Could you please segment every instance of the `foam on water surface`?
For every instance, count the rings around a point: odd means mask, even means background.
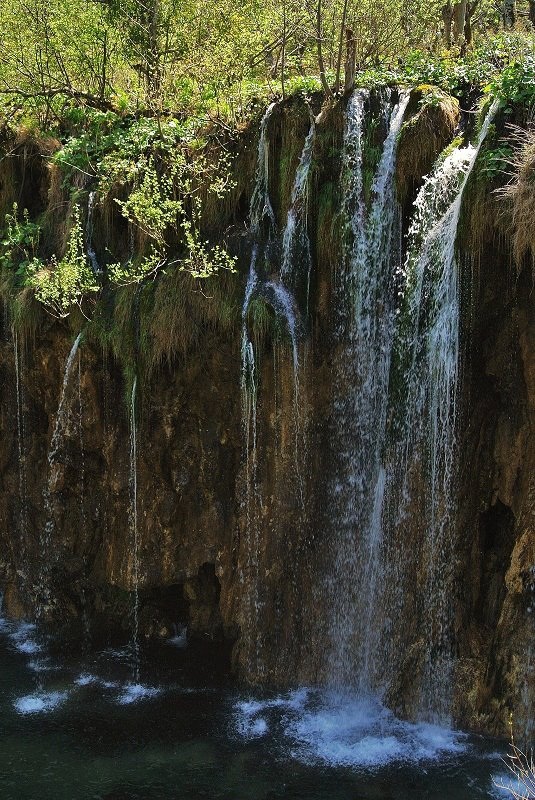
[[[153,698],[161,693],[161,689],[155,687],[147,686],[137,683],[133,684],[128,684],[123,687],[123,689],[117,698],[117,702],[122,705],[127,705],[135,703],[145,699]]]
[[[13,704],[15,709],[19,714],[26,715],[41,713],[47,713],[54,710],[64,702],[68,696],[67,692],[53,691],[55,692],[36,692],[22,697],[15,700]]]
[[[54,671],[60,669],[59,665],[53,664],[49,657],[44,658],[34,659],[29,661],[27,665],[30,670],[36,673],[41,673]]]
[[[10,631],[12,626],[10,622],[4,618],[0,616],[0,633],[6,633]]]
[[[36,630],[36,626],[31,623],[22,623],[8,634],[14,648],[21,653],[29,655],[33,655],[42,651],[42,647],[35,639],[33,635]]]
[[[293,757],[305,763],[362,769],[379,768],[390,764],[427,762],[462,754],[467,748],[464,735],[435,725],[401,721],[375,699],[308,690],[299,690],[286,695],[266,700],[249,700],[236,702],[234,708],[237,734],[252,739],[281,732]]]
[[[80,687],[93,686],[97,686],[106,689],[118,688],[119,684],[114,681],[107,681],[91,673],[82,672],[74,681],[75,685]]]

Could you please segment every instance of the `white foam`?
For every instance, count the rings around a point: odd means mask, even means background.
[[[24,696],[16,700],[13,705],[18,713],[25,715],[50,712],[56,708],[66,700],[69,695],[65,692],[36,692],[36,693]]]
[[[33,659],[27,663],[28,668],[34,672],[39,673],[52,671],[60,669],[55,665],[51,662],[49,658],[45,658],[43,659]]]
[[[139,684],[126,684],[117,698],[117,703],[124,705],[135,703],[141,700],[154,697],[161,693],[161,689],[154,687],[146,686]]]
[[[83,673],[75,679],[74,683],[79,686],[85,686],[93,684],[98,682],[98,678],[95,676],[87,673]]]
[[[119,685],[117,682],[109,681],[103,679],[91,673],[82,673],[73,681],[77,686],[84,687],[92,685],[95,685],[105,689],[117,688]]]
[[[283,696],[266,700],[243,700],[235,704],[236,729],[239,735],[249,739],[263,736],[271,729],[281,732],[293,756],[304,762],[358,768],[377,768],[392,763],[409,763],[430,761],[461,753],[465,750],[464,736],[453,731],[426,723],[410,723],[399,720],[375,699],[308,690],[299,690]]]
[[[20,623],[9,635],[15,649],[24,654],[29,655],[33,655],[41,651],[43,647],[32,637],[37,627],[32,623]]]
[[[13,624],[9,622],[9,621],[2,617],[0,617],[0,633],[5,633],[10,631]]]
[[[376,700],[368,698],[357,698],[331,694],[322,699],[317,709],[307,710],[287,726],[286,733],[295,738],[298,754],[306,761],[320,761],[333,765],[377,767],[393,762],[417,762],[437,759],[447,754],[456,754],[463,751],[462,736],[450,730],[429,724],[417,724],[400,721]]]

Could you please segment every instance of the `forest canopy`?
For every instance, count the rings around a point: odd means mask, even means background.
[[[277,94],[284,96],[296,89],[322,88],[328,94],[369,73],[404,72],[408,77],[438,83],[455,78],[481,85],[492,79],[493,72],[512,62],[534,56],[535,0],[464,0],[457,2],[438,0],[281,0],[270,3],[248,0],[74,0],[4,0],[0,6],[0,100],[4,116],[30,115],[41,127],[53,126],[68,105],[85,106],[118,113],[143,112],[159,115],[179,110],[189,115],[213,115],[234,120],[242,116],[251,98]]]
[[[424,106],[450,103],[473,109],[487,92],[529,109],[535,105],[535,0],[304,0],[220,0],[216,3],[205,0],[2,0],[0,7],[0,134],[4,151],[0,160],[0,177],[8,190],[0,218],[0,296],[24,310],[36,299],[55,317],[64,318],[76,307],[88,316],[103,288],[146,285],[162,273],[181,272],[194,282],[235,271],[237,257],[208,223],[217,206],[239,196],[232,143],[253,119],[257,124],[269,99],[317,93],[313,104],[317,111],[357,85],[370,88],[396,84],[417,87]],[[14,187],[16,168],[24,175],[33,153],[46,166],[47,200],[43,207],[21,200]],[[115,243],[101,233],[98,254],[93,248],[93,211],[99,220],[118,219],[129,235]]]

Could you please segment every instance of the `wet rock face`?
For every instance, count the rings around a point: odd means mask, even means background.
[[[332,334],[333,300],[340,245],[336,217],[342,117],[334,111],[317,134],[309,220],[315,268],[311,285],[311,319],[300,340],[301,369],[297,407],[291,350],[286,339],[264,331],[258,343],[257,463],[255,477],[254,536],[248,518],[247,475],[240,389],[240,330],[220,334],[205,325],[194,347],[158,369],[138,391],[137,442],[139,621],[141,636],[168,638],[188,627],[188,635],[232,643],[234,668],[247,680],[282,685],[323,680],[321,655],[326,639],[322,569],[328,547],[327,493],[332,465],[330,458],[332,379],[338,344]],[[120,365],[89,341],[80,345],[69,381],[61,446],[48,460],[65,367],[75,333],[48,321],[34,337],[20,335],[16,343],[6,320],[0,343],[0,585],[4,593],[4,610],[15,617],[34,616],[39,607],[43,621],[72,630],[88,623],[96,635],[129,628],[134,581],[134,539],[131,522],[131,473],[128,393]],[[494,241],[479,255],[480,278],[465,314],[461,429],[459,433],[458,520],[455,557],[455,643],[457,660],[454,716],[458,724],[489,733],[507,734],[510,710],[521,729],[528,729],[535,695],[535,435],[532,428],[535,410],[535,325],[529,264],[516,281],[511,278],[509,243]],[[285,218],[296,160],[309,126],[308,111],[290,108],[273,120],[273,141],[284,142],[290,155],[272,176],[277,216]],[[416,700],[413,676],[423,662],[423,643],[412,628],[418,606],[418,552],[414,551],[414,580],[406,587],[412,616],[399,627],[413,636],[388,699],[399,712],[410,716]],[[411,522],[397,532],[396,547],[410,549],[417,540],[423,511],[415,506]],[[249,173],[249,194],[237,193],[231,217],[243,227],[253,182],[254,158],[243,156]],[[244,287],[250,249],[244,243],[237,280]]]
[[[120,367],[103,361],[88,343],[80,347],[68,384],[60,445],[52,457],[49,448],[72,334],[53,329],[37,343],[24,342],[24,366],[20,373],[19,400],[23,429],[24,484],[20,481],[13,343],[9,330],[2,346],[1,361],[8,389],[2,398],[3,466],[0,511],[2,522],[2,552],[1,569],[5,611],[16,617],[33,614],[42,601],[44,566],[52,601],[44,614],[53,624],[78,625],[83,611],[101,628],[128,627],[132,579],[133,540],[129,516],[130,495],[129,422]],[[137,462],[139,553],[139,589],[148,611],[140,616],[147,635],[174,623],[188,624],[193,634],[221,638],[224,632],[219,609],[219,582],[214,569],[220,553],[228,549],[235,511],[233,501],[236,465],[239,461],[239,400],[234,389],[239,370],[234,343],[229,343],[223,358],[219,343],[172,370],[163,370],[143,394],[137,428],[138,454]],[[166,587],[179,586],[174,604],[165,594]],[[52,525],[48,542],[45,532]]]
[[[459,670],[464,675],[457,703],[469,725],[475,729],[505,731],[511,714],[518,736],[533,735],[533,711],[535,699],[535,664],[532,653],[535,636],[535,618],[533,614],[533,566],[535,562],[535,440],[532,428],[535,394],[533,371],[535,360],[535,315],[531,298],[531,265],[526,263],[519,276],[515,276],[510,257],[510,242],[495,236],[481,252],[480,280],[472,301],[477,310],[466,341],[468,370],[466,374],[464,428],[461,443],[464,455],[460,479],[459,519],[460,527],[459,561],[462,565],[458,622],[458,637],[461,656]]]

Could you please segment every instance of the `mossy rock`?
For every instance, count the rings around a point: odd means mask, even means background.
[[[404,202],[421,180],[431,169],[436,159],[453,137],[460,118],[459,102],[434,86],[422,85],[412,92],[407,111],[407,118],[401,130],[398,146],[396,177],[399,199]]]

